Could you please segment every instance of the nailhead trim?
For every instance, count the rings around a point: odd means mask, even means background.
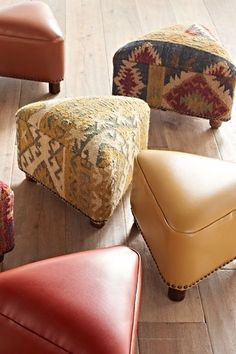
[[[162,279],[167,286],[174,289],[182,290],[186,290],[191,288],[196,285],[201,281],[205,279],[215,272],[231,262],[236,259],[236,257],[233,258],[228,261],[227,261],[219,266],[196,281],[195,282],[188,285],[184,285],[184,286],[181,285],[171,284],[167,281],[166,280],[161,272],[157,263],[153,255],[152,251],[149,246],[141,229],[136,219],[132,207],[131,209],[134,219],[134,221],[144,240],[147,246],[156,265],[159,273]]]
[[[20,167],[18,168],[33,180],[37,183],[38,183],[42,186],[47,190],[49,191],[62,200],[68,205],[70,206],[77,211],[81,212],[84,216],[88,217],[93,223],[98,225],[107,222],[107,220],[95,220],[93,219],[85,213],[78,208],[76,208],[73,204],[69,202],[65,199],[62,197],[57,193],[46,186],[41,182],[37,180],[34,176],[30,175],[29,173],[25,171],[21,168]]]

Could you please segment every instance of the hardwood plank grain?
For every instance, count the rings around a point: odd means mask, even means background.
[[[169,1],[170,0],[136,0],[139,18],[141,25],[142,32],[143,34],[151,32],[166,27],[176,24],[176,19],[171,5]]]
[[[204,310],[214,353],[219,354],[225,353],[230,354],[235,354],[236,340],[235,334],[236,328],[236,324],[235,320],[236,316],[236,303],[235,299],[236,285],[236,271],[229,271],[219,270],[207,279],[201,282],[199,286]]]
[[[174,354],[208,354],[212,353],[211,344],[208,335],[206,324],[202,323],[149,323],[145,322],[139,324],[139,342],[140,354],[165,354],[169,353]]]
[[[67,81],[66,96],[84,95],[103,95],[110,94],[110,89],[106,55],[102,20],[100,2],[99,0],[88,1],[84,0],[71,0],[66,2],[67,27],[66,44],[66,63]]]
[[[18,80],[7,78],[2,78],[1,76],[0,81],[0,180],[2,180],[9,184],[11,180],[13,160],[14,153],[15,137],[15,113],[18,107],[20,95],[20,81]]]

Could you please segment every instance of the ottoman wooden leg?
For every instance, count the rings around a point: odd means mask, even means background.
[[[185,290],[181,291],[183,290],[174,289],[169,287],[168,292],[168,296],[170,300],[178,302],[183,300],[185,297],[186,292]]]
[[[49,92],[52,94],[58,94],[60,91],[60,82],[58,83],[49,83]]]
[[[217,129],[221,126],[222,122],[223,121],[219,120],[212,119],[209,121],[211,128],[216,129]]]
[[[32,182],[36,183],[36,182],[30,175],[26,174],[25,173],[26,180]]]
[[[98,229],[102,228],[105,224],[105,221],[99,222],[93,221],[95,220],[90,219],[90,224],[94,227],[98,228]]]
[[[1,254],[0,257],[0,263],[2,263],[4,259],[4,254]]]

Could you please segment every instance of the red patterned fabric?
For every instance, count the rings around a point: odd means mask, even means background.
[[[13,219],[13,212],[14,196],[13,192],[8,185],[3,182],[0,181],[0,256],[1,256],[5,253],[10,251],[14,246]]]

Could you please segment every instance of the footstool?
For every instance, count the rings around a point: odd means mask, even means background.
[[[30,354],[56,354],[69,353],[78,354],[82,353],[91,354],[134,354],[141,285],[141,263],[139,255],[134,251],[126,247],[119,246],[110,248],[83,252],[49,259],[4,272],[0,274],[0,334],[1,352],[5,354],[19,353]]]
[[[187,115],[209,119],[212,128],[218,128],[222,122],[230,119],[236,79],[236,69],[228,53],[210,32],[204,26],[198,25],[187,26],[177,25],[156,32],[147,34],[121,48],[114,54],[113,95],[122,95],[141,98],[147,102],[151,108],[156,108],[173,111]]]
[[[60,90],[60,81],[63,80],[64,72],[64,42],[61,31],[57,22],[49,7],[44,2],[36,1],[29,1],[6,7],[0,9],[0,49],[1,53],[0,62],[0,75],[10,77],[38,81],[49,82],[49,89],[52,94],[57,94]]]
[[[4,258],[4,254],[12,250],[14,246],[14,242],[13,221],[13,210],[14,196],[13,192],[8,185],[3,182],[0,181],[0,262],[2,262]]]
[[[141,152],[135,162],[133,188],[131,195],[131,204],[134,215],[137,222],[162,276],[169,288],[169,297],[173,300],[180,300],[184,298],[185,290],[195,285],[201,280],[236,257],[236,164],[210,158],[178,152],[149,150]]]
[[[17,115],[18,165],[29,177],[42,184],[89,217],[96,226],[102,226],[111,215],[121,199],[132,179],[134,158],[140,150],[147,147],[150,109],[146,103],[138,99],[123,97],[104,96],[106,97],[83,97],[40,102],[28,105],[20,109]]]

